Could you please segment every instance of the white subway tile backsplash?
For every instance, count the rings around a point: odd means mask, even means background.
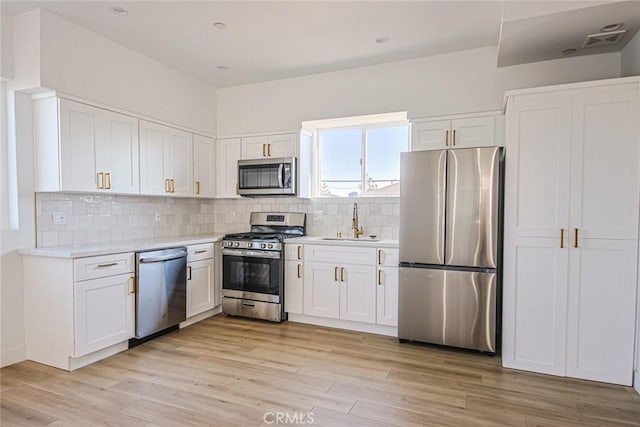
[[[96,195],[53,193],[37,193],[36,201],[38,245],[43,247],[67,244],[82,244],[156,237],[173,237],[183,235],[222,233],[247,231],[249,227],[249,216],[252,211],[274,211],[307,213],[307,235],[334,236],[340,231],[344,237],[351,235],[351,221],[354,201],[358,203],[359,221],[366,235],[397,239],[399,234],[399,198],[366,198],[344,199],[336,198],[304,199],[281,197],[206,200],[198,199],[179,199],[159,197]],[[52,214],[55,210],[66,214],[67,225],[52,225]],[[321,212],[321,218],[314,221],[314,212]],[[161,221],[155,222],[156,212],[161,214]]]

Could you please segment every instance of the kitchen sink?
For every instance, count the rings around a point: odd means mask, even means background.
[[[324,237],[320,239],[322,240],[333,241],[340,241],[361,242],[378,242],[382,239],[364,238],[350,238],[328,237]]]

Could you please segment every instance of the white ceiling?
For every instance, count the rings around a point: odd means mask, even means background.
[[[3,1],[1,5],[3,11],[14,14],[41,7],[154,59],[217,87],[222,87],[344,69],[498,44],[502,1],[283,1],[205,1],[201,2],[181,1],[115,1],[111,2],[95,1],[74,2],[54,1]],[[115,5],[128,9],[128,16],[115,16],[108,8]],[[227,29],[215,30],[212,24],[217,21],[225,22]],[[386,36],[391,40],[380,45],[374,40]],[[230,67],[227,71],[217,70],[221,65]]]

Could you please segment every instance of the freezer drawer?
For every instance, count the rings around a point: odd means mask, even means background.
[[[495,353],[496,329],[496,273],[489,273],[401,267],[399,274],[399,314],[398,337],[401,339],[446,345]]]

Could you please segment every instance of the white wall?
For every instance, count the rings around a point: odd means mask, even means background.
[[[597,79],[620,77],[620,53],[586,56],[500,68],[496,68],[496,47],[487,47],[478,49],[334,72],[233,87],[218,89],[218,136],[229,136],[238,134],[300,129],[301,121],[397,111],[407,111],[410,118],[502,109],[504,90]]]
[[[0,45],[0,77],[3,79],[13,79],[13,19],[9,16],[3,13],[0,16],[0,38],[1,36]]]
[[[0,274],[0,366],[4,366],[23,360],[26,356],[24,330],[24,307],[22,257],[17,254],[17,249],[33,246],[35,239],[34,171],[33,170],[33,145],[31,101],[28,96],[17,94],[15,104],[16,116],[20,119],[16,120],[18,192],[19,229],[10,230],[4,227],[0,232],[0,263],[2,267]],[[2,152],[6,151],[7,138],[3,134],[2,143]]]
[[[215,134],[215,89],[190,76],[184,74],[49,12],[42,10],[33,10],[14,17],[14,56],[16,80],[69,94],[204,133]],[[28,88],[28,84],[22,83],[19,88]]]
[[[638,31],[632,40],[626,45],[621,54],[621,74],[623,77],[640,75],[640,31]]]

